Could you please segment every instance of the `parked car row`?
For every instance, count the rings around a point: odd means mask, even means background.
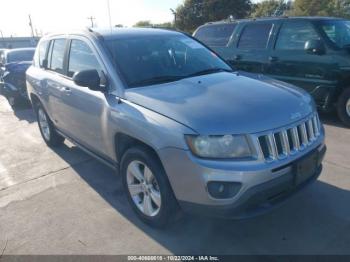
[[[44,140],[49,147],[60,146],[67,138],[86,152],[107,165],[119,171],[130,204],[141,220],[153,226],[163,226],[173,219],[180,210],[222,217],[239,218],[260,214],[269,210],[317,179],[322,170],[322,161],[326,152],[324,128],[320,122],[314,101],[307,92],[292,85],[258,75],[236,73],[230,65],[197,40],[179,32],[157,29],[114,29],[105,31],[95,29],[70,33],[50,35],[42,38],[37,47],[33,63],[26,73],[27,91],[37,117],[39,129]]]
[[[232,65],[234,69],[265,75],[269,77],[293,84],[306,90],[313,96],[320,110],[329,111],[335,108],[344,124],[350,127],[350,21],[337,18],[307,17],[285,18],[275,18],[240,20],[225,22],[209,23],[200,27],[195,31],[194,36],[217,52],[223,58]]]
[[[2,50],[0,54],[0,85],[1,93],[5,95],[8,100],[10,105],[13,107],[28,99],[26,90],[26,86],[25,73],[26,71],[32,63],[33,58],[35,50],[35,48],[20,48],[14,49]]]

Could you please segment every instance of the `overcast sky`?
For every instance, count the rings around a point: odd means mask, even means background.
[[[98,26],[103,27],[109,26],[107,7],[108,0],[0,0],[1,13],[0,16],[0,30],[4,37],[12,36],[30,36],[31,32],[28,15],[30,14],[34,28],[39,33],[44,33],[62,31],[73,29],[78,29],[90,26],[91,23],[88,17],[95,17],[94,21]],[[167,22],[174,20],[169,8],[175,9],[179,4],[183,3],[183,0],[109,0],[110,4],[112,25],[121,24],[125,26],[133,26],[137,21],[144,20],[150,20],[154,23]],[[255,2],[261,0],[252,0]]]
[[[91,22],[87,18],[91,16],[95,17],[94,22],[99,26],[109,26],[107,7],[107,0],[0,0],[1,13],[0,16],[0,29],[5,37],[10,35],[17,36],[27,36],[31,34],[28,15],[31,14],[33,24],[34,28],[45,33],[49,32],[62,31],[69,29],[76,29],[90,26]],[[169,9],[177,7],[184,0],[109,0],[111,9],[112,24],[122,24],[126,26],[131,26],[141,20],[152,20],[153,23],[172,21],[173,17]]]

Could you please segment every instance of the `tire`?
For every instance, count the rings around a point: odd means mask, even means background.
[[[20,105],[21,107],[22,102],[21,104],[22,100],[17,97],[10,96],[6,96],[7,99],[9,104],[13,110],[17,109]]]
[[[350,88],[347,89],[346,88],[340,96],[338,101],[337,108],[338,115],[341,121],[348,127],[350,127]]]
[[[172,219],[176,218],[178,210],[178,205],[163,167],[158,158],[153,152],[146,147],[141,146],[137,146],[126,151],[122,158],[120,171],[122,176],[123,186],[130,204],[140,219],[145,223],[153,227],[160,228],[164,227],[169,224]],[[132,173],[137,173],[143,177],[143,181],[138,180]],[[149,181],[153,174],[154,181]],[[134,189],[129,189],[132,185]],[[130,193],[134,190],[134,194]],[[156,198],[160,195],[160,199]],[[148,205],[144,203],[150,203]]]
[[[38,124],[41,135],[45,142],[49,147],[57,147],[63,144],[65,139],[60,135],[57,133],[53,124],[42,105],[38,104],[34,107],[37,118],[37,120]]]

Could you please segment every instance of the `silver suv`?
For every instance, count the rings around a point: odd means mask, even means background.
[[[190,37],[178,32],[155,29],[116,29],[104,31],[85,31],[68,34],[53,35],[42,38],[37,48],[33,64],[27,72],[27,90],[38,119],[39,128],[47,145],[52,147],[60,145],[67,138],[85,151],[104,163],[116,169],[121,176],[130,204],[141,219],[152,226],[164,226],[180,210],[224,217],[239,218],[253,216],[269,210],[317,178],[321,172],[323,159],[326,149],[324,142],[324,130],[318,118],[313,100],[306,92],[291,85],[257,75],[244,75],[234,72],[218,55]]]

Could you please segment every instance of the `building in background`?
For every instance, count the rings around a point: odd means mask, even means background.
[[[14,48],[37,47],[36,46],[40,38],[38,37],[2,37],[4,38],[0,38],[0,49],[5,48],[11,49]]]

